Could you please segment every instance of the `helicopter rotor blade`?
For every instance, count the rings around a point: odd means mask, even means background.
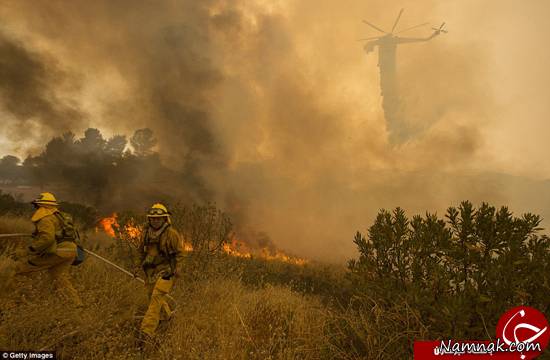
[[[421,24],[410,27],[400,31],[395,34],[397,34],[407,31],[423,26],[430,24],[426,22],[426,23]]]
[[[392,28],[391,33],[393,33],[397,25],[404,10],[403,8],[402,8],[399,13]]]
[[[385,34],[386,34],[388,33],[383,30],[374,25],[369,22],[365,20],[363,20],[363,22],[377,30]]]
[[[372,37],[359,39],[356,41],[366,41],[375,39],[379,39],[383,37],[379,36],[374,36],[376,37]]]

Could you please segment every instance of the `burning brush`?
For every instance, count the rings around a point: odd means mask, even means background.
[[[262,247],[253,249],[245,242],[237,239],[234,234],[230,242],[224,243],[221,249],[226,254],[237,257],[249,259],[253,258],[258,258],[270,261],[278,261],[302,266],[306,264],[308,260],[301,258],[291,256],[280,250],[266,247]],[[118,215],[114,212],[112,215],[101,219],[96,228],[96,232],[101,231],[113,238],[117,238],[127,242],[136,247],[140,245],[143,229],[132,219],[128,220],[122,227],[118,222]],[[184,242],[184,250],[189,252],[193,251],[192,243]]]

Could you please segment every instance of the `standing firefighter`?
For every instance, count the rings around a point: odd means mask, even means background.
[[[157,203],[152,206],[147,215],[148,223],[144,232],[142,245],[140,249],[141,261],[141,265],[144,271],[146,279],[146,284],[150,298],[150,303],[142,321],[141,328],[142,333],[148,336],[153,336],[158,325],[161,319],[166,320],[170,319],[172,312],[167,301],[168,294],[173,286],[174,278],[178,273],[178,268],[181,266],[183,257],[183,244],[182,239],[179,234],[171,225],[170,214],[165,206]]]
[[[82,302],[69,277],[69,269],[77,256],[77,247],[78,233],[74,227],[70,215],[58,211],[58,204],[53,194],[46,192],[41,194],[32,203],[36,210],[31,219],[35,226],[31,244],[28,248],[25,256],[18,260],[16,267],[16,275],[23,275],[38,271],[47,270],[51,278],[54,288],[67,300],[78,306],[82,306]]]

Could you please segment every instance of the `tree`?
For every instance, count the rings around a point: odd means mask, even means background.
[[[126,136],[120,135],[116,135],[107,140],[105,147],[105,153],[113,160],[120,159],[123,155],[124,150],[127,144]]]
[[[153,149],[157,143],[157,140],[154,138],[152,130],[148,128],[145,128],[136,130],[133,136],[131,137],[130,142],[136,156],[141,157],[145,157],[153,154]]]
[[[68,157],[72,156],[74,152],[74,147],[75,143],[74,138],[74,134],[71,132],[65,132],[62,136],[53,138],[47,143],[44,151],[39,157],[44,164],[48,164],[52,165],[54,164],[61,165],[67,163]]]
[[[21,161],[18,157],[10,155],[9,155],[2,157],[0,160],[0,166],[11,167],[15,167],[19,165]]]
[[[0,179],[5,181],[12,182],[16,181],[21,175],[21,165],[20,167],[21,160],[16,157],[11,155],[7,155],[0,159]]]
[[[103,153],[106,142],[101,133],[98,129],[93,128],[89,128],[84,132],[84,137],[78,140],[77,144],[80,150],[85,153],[94,153],[99,154]]]

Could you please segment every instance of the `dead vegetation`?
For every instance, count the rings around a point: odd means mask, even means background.
[[[84,357],[94,359],[129,359],[150,358],[157,359],[252,358],[330,358],[328,340],[325,330],[328,314],[320,299],[292,291],[289,286],[264,284],[248,287],[240,279],[236,264],[228,260],[226,269],[222,270],[224,256],[210,263],[209,277],[181,277],[173,294],[178,303],[176,315],[168,324],[161,324],[156,343],[140,349],[136,332],[148,301],[143,285],[91,258],[71,270],[75,285],[86,305],[84,309],[76,309],[60,301],[51,287],[46,273],[37,273],[28,278],[22,277],[9,287],[4,282],[0,294],[0,349],[55,349],[62,360]],[[86,241],[86,246],[114,260],[125,253],[113,244],[113,240],[101,234],[90,233]],[[28,230],[26,221],[14,218],[1,218],[2,231]],[[13,247],[3,246],[1,264],[5,267],[11,261],[8,256]],[[190,257],[190,265],[195,263],[195,259]],[[220,276],[212,275],[216,270]]]
[[[358,233],[355,239],[361,257],[349,263],[348,270],[314,263],[299,265],[256,258],[244,258],[209,250],[216,247],[200,241],[220,241],[227,236],[228,225],[213,207],[207,212],[199,207],[174,222],[195,246],[203,246],[203,253],[188,252],[184,271],[171,295],[178,303],[175,317],[169,323],[161,323],[156,341],[140,347],[136,331],[147,304],[146,294],[142,284],[92,258],[71,270],[75,285],[86,306],[82,309],[73,308],[62,302],[51,289],[47,274],[34,274],[29,278],[17,278],[15,283],[0,281],[0,349],[41,349],[56,350],[60,359],[88,358],[93,359],[411,359],[414,339],[481,339],[493,336],[497,320],[505,310],[519,304],[533,306],[548,314],[548,278],[550,241],[546,235],[538,236],[540,218],[529,214],[514,218],[504,209],[497,213],[486,204],[477,209],[464,202],[458,210],[450,208],[447,222],[428,214],[425,218],[415,217],[409,222],[402,210],[397,209],[392,213],[382,211],[366,237]],[[135,248],[105,234],[91,230],[84,238],[84,246],[130,269]],[[0,242],[0,273],[7,278],[13,255],[26,241],[13,239]],[[30,223],[22,218],[0,216],[0,232],[30,232]],[[447,229],[459,223],[459,237]],[[437,256],[445,255],[445,261],[436,260],[433,249],[438,249]],[[465,272],[453,271],[454,267],[468,270],[465,278],[460,278]],[[509,283],[522,285],[510,290]],[[460,279],[469,285],[460,286]]]

